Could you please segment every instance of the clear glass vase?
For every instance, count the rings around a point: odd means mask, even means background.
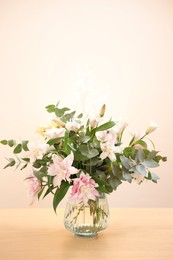
[[[109,219],[109,211],[108,202],[106,197],[104,193],[99,195],[101,196],[97,197],[96,201],[90,200],[89,201],[86,205],[82,203],[75,205],[70,199],[67,203],[64,216],[64,224],[67,230],[71,231],[77,235],[84,236],[93,236],[97,235],[97,233],[107,228]]]

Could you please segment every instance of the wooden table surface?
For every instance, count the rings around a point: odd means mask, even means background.
[[[0,260],[52,260],[75,259],[90,260],[94,259],[98,260],[102,259],[127,260],[173,260],[173,209],[111,209],[111,217],[109,227],[104,231],[100,233],[95,237],[78,237],[66,230],[63,224],[63,217],[64,209],[58,209],[56,216],[52,209],[41,209],[31,208],[29,209],[0,209]]]

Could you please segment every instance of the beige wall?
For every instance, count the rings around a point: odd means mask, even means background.
[[[94,82],[100,97],[104,100],[105,94],[110,93],[107,98],[108,108],[113,117],[121,116],[136,129],[145,129],[149,119],[154,119],[160,126],[159,130],[152,135],[156,145],[160,151],[168,157],[168,162],[156,170],[161,179],[157,185],[149,183],[139,186],[135,184],[130,185],[125,183],[109,197],[110,205],[116,207],[173,207],[173,179],[172,164],[173,160],[172,149],[173,118],[172,114],[173,108],[173,1],[169,0],[125,0],[55,0],[0,0],[0,133],[0,139],[7,138],[23,139],[32,138],[34,132],[37,125],[48,121],[48,116],[44,109],[47,104],[55,103],[60,99],[62,104],[73,96],[76,88],[76,65],[83,71],[88,65],[93,74]],[[8,148],[0,146],[0,207],[28,207],[23,183],[24,173],[10,169],[4,171],[3,167],[6,162],[4,158],[11,155]],[[36,205],[40,207],[51,206],[51,198]]]

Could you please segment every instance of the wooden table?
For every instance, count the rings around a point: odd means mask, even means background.
[[[127,260],[173,260],[173,209],[111,209],[111,218],[109,227],[96,237],[85,238],[76,236],[66,230],[63,224],[63,217],[64,209],[59,209],[56,216],[52,209],[40,209],[32,208],[30,209],[0,209],[0,260],[60,260],[67,259],[98,260],[102,259]]]

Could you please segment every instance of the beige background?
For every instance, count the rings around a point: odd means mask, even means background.
[[[172,151],[173,115],[172,117],[173,103],[173,1],[169,0],[156,1],[152,0],[113,0],[63,0],[28,0],[0,0],[0,129],[0,139],[25,139],[32,138],[37,125],[47,122],[49,116],[43,108],[50,103],[55,103],[60,99],[62,105],[67,105],[76,100],[76,94],[80,93],[83,102],[85,91],[90,98],[92,92],[98,94],[99,98],[94,99],[94,107],[103,100],[107,100],[108,112],[115,118],[121,116],[130,124],[129,131],[133,128],[145,130],[149,119],[155,120],[161,126],[152,136],[157,148],[168,157],[168,162],[162,165],[156,171],[161,178],[158,184],[148,183],[139,186],[135,184],[130,185],[125,183],[109,197],[110,205],[116,207],[173,207],[173,181],[172,164],[173,158]],[[23,183],[24,173],[14,169],[2,170],[6,162],[5,158],[11,156],[10,149],[0,145],[0,207],[28,207],[27,200]],[[51,206],[51,197],[35,205],[39,207]],[[85,88],[79,89],[80,84],[85,77]],[[80,102],[77,107],[84,106]]]

